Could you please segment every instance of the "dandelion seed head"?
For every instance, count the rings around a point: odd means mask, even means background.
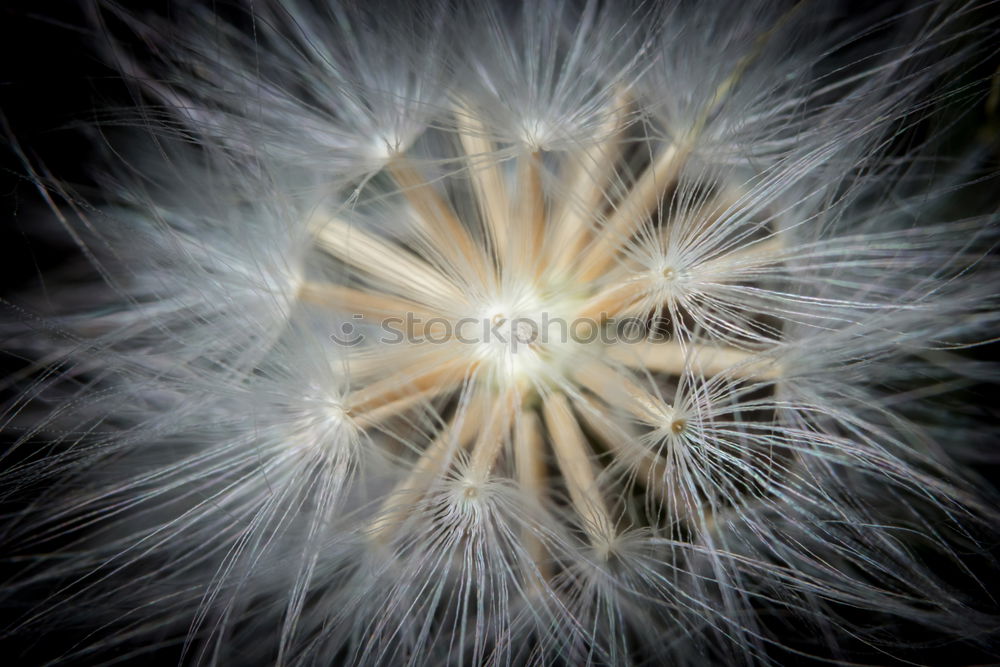
[[[118,190],[128,203],[66,225],[87,230],[82,246],[104,285],[93,307],[52,309],[54,339],[11,336],[38,375],[9,416],[54,453],[25,463],[28,477],[85,480],[69,500],[33,503],[11,535],[29,542],[67,533],[84,544],[74,564],[54,563],[48,575],[76,596],[135,610],[137,637],[161,615],[185,625],[183,660],[233,664],[249,654],[275,664],[768,664],[780,638],[773,619],[798,616],[817,626],[835,654],[843,637],[878,635],[844,611],[864,608],[881,622],[907,621],[962,635],[964,604],[914,555],[914,542],[956,558],[940,527],[961,535],[994,519],[937,435],[956,419],[936,398],[996,371],[936,346],[940,339],[982,343],[995,278],[996,215],[929,222],[928,202],[947,201],[970,171],[938,186],[937,135],[905,146],[900,138],[933,110],[923,99],[980,47],[955,48],[948,12],[886,17],[880,31],[925,21],[920,37],[887,35],[893,48],[878,47],[861,21],[823,31],[829,13],[769,2],[741,9],[710,3],[629,4],[543,0],[508,9],[484,0],[375,11],[358,4],[289,1],[254,7],[252,33],[196,11],[190,39],[170,46],[159,32],[137,28],[153,52],[146,66],[111,48],[176,126],[157,127],[154,153],[183,156],[166,176],[136,175]],[[193,192],[173,209],[145,184],[159,178]],[[210,162],[194,179],[182,165]],[[172,148],[196,137],[197,151]]]

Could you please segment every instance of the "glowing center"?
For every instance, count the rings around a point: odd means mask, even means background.
[[[497,379],[512,380],[538,380],[558,372],[568,350],[567,324],[564,319],[550,308],[536,299],[520,299],[515,303],[493,303],[482,311],[473,324],[465,327],[466,339],[475,340],[474,348],[476,357],[487,361],[495,369]]]

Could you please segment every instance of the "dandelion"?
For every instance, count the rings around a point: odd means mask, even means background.
[[[955,112],[981,104],[988,91],[970,72],[987,57],[996,26],[976,3],[935,3],[852,18],[832,3],[610,3],[543,0],[512,6],[482,1],[403,6],[294,1],[257,3],[227,18],[192,4],[178,26],[108,6],[92,11],[104,50],[142,98],[127,156],[118,151],[95,206],[35,172],[59,222],[94,271],[90,283],[48,281],[45,298],[28,295],[7,328],[6,348],[31,361],[8,381],[21,389],[2,415],[14,437],[4,488],[31,501],[9,518],[4,539],[26,562],[9,595],[42,587],[48,596],[18,619],[11,631],[24,634],[57,622],[88,629],[62,659],[126,661],[160,649],[193,664],[769,664],[798,653],[855,661],[865,650],[904,651],[902,627],[932,628],[946,640],[985,643],[995,622],[965,558],[997,524],[991,495],[965,465],[989,428],[961,405],[964,390],[996,380],[996,369],[965,350],[988,341],[995,325],[997,215],[958,215],[950,202],[981,173],[977,157],[945,153]],[[133,53],[126,31],[145,44],[145,56]]]

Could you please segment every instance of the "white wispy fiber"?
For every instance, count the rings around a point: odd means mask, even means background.
[[[217,8],[178,2],[172,19],[133,15],[108,1],[91,12],[101,53],[134,86],[136,108],[114,113],[101,192],[84,197],[29,165],[52,204],[54,225],[79,246],[81,263],[46,277],[44,292],[24,295],[4,323],[5,347],[25,362],[6,383],[19,391],[0,416],[12,442],[1,487],[18,509],[4,519],[4,549],[22,564],[7,599],[44,595],[7,630],[21,636],[84,627],[61,660],[130,662],[167,649],[191,664],[380,665],[767,664],[808,652],[836,660],[884,661],[919,627],[951,641],[989,643],[996,619],[968,554],[986,557],[998,520],[995,499],[968,466],[997,433],[970,398],[997,380],[997,369],[973,349],[995,335],[1000,268],[992,253],[1000,217],[972,202],[984,172],[974,142],[957,142],[965,113],[979,113],[991,89],[979,71],[998,44],[991,2],[936,2],[858,10],[857,3],[502,1],[405,3],[287,0]],[[489,322],[501,340],[466,339],[462,322]],[[404,340],[380,338],[383,320],[409,315]]]

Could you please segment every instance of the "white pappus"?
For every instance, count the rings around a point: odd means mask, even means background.
[[[988,79],[999,33],[990,2],[860,3],[844,2],[653,2],[440,0],[426,3],[272,0],[223,5],[176,0],[169,18],[96,1],[87,16],[100,54],[128,82],[136,104],[103,124],[100,190],[84,197],[25,158],[24,165],[51,205],[49,233],[70,236],[78,259],[5,305],[3,348],[21,361],[0,418],[6,439],[2,544],[18,567],[4,589],[10,606],[31,599],[4,632],[37,637],[60,625],[79,632],[53,660],[125,664],[163,654],[184,664],[378,665],[785,664],[809,658],[857,663],[913,658],[909,639],[928,629],[937,641],[989,651],[997,621],[985,579],[999,522],[995,493],[974,473],[998,431],[972,403],[999,375],[980,348],[997,334],[997,201],[976,202],[990,178],[988,144],[960,139],[971,116],[995,114],[1000,86]]]

